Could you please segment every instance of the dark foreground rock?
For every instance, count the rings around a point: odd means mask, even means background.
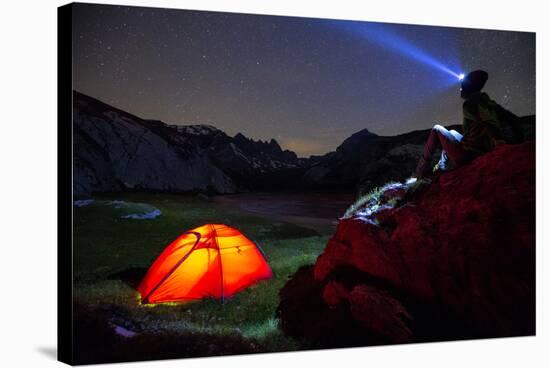
[[[398,343],[454,339],[530,335],[535,334],[535,145],[532,141],[518,145],[505,145],[463,167],[435,178],[432,184],[405,203],[399,201],[397,206],[371,212],[357,207],[356,214],[341,220],[335,233],[313,267],[300,270],[281,291],[279,311],[282,327],[286,333],[314,346],[325,347],[364,344]]]
[[[237,333],[229,333],[222,336],[206,333],[189,331],[180,333],[172,332],[153,332],[141,331],[131,337],[126,337],[116,333],[113,322],[119,312],[116,307],[102,306],[90,307],[75,302],[74,311],[74,356],[76,365],[151,360],[207,357],[234,354],[245,354],[266,352],[266,348],[253,339],[246,339]]]

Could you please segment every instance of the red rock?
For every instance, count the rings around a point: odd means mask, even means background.
[[[328,304],[332,306],[339,304],[340,302],[349,298],[349,291],[342,283],[335,281],[330,281],[325,285],[323,292],[323,298],[326,302]]]
[[[402,304],[388,293],[371,286],[361,285],[354,288],[349,295],[350,309],[353,317],[368,329],[388,338],[393,342],[398,343],[411,342],[413,333],[410,328],[411,318],[408,312]]]
[[[463,337],[490,337],[528,335],[535,334],[535,142],[531,141],[518,145],[503,145],[463,167],[437,177],[427,189],[414,195],[411,201],[398,208],[383,211],[377,219],[378,225],[353,217],[341,220],[334,235],[329,241],[325,250],[318,258],[313,270],[314,280],[320,285],[321,295],[327,305],[348,305],[349,313],[369,330],[379,333],[389,324],[394,323],[396,333],[385,334],[392,342],[415,341],[423,340],[419,334],[430,317],[416,321],[414,326],[399,325],[395,316],[398,311],[404,296],[415,305],[429,305],[449,312],[453,319],[443,319],[464,328]],[[365,280],[349,275],[347,283],[356,278],[354,285],[346,285],[351,292],[347,295],[332,283],[335,273],[342,274],[342,270],[353,270],[353,274],[365,275]],[[378,304],[383,298],[374,293],[376,289],[382,293],[391,289],[394,301],[386,313]],[[411,318],[415,320],[421,309],[412,309]],[[445,323],[432,330],[445,331]],[[432,333],[429,338],[437,340],[439,335]]]

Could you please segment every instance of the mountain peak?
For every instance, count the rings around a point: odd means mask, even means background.
[[[371,139],[379,136],[371,132],[365,128],[353,134],[344,141],[336,150],[343,151],[347,151],[354,150],[357,146],[365,144],[365,142]]]
[[[281,148],[277,141],[273,138],[269,141],[269,145],[274,149],[278,151],[281,151]]]
[[[376,134],[371,132],[366,128],[363,129],[351,135],[350,138],[355,136],[362,137],[374,137],[378,135]]]
[[[249,138],[248,138],[241,133],[239,131],[234,137],[234,139],[239,140],[247,140],[248,142]]]

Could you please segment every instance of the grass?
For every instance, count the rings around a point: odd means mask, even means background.
[[[384,192],[393,187],[401,185],[400,183],[394,182],[388,182],[382,186],[373,188],[372,190],[365,194],[360,196],[345,212],[342,218],[348,218],[352,217],[360,210],[366,207],[372,208],[374,210],[382,204],[383,200],[382,196]]]
[[[260,345],[262,351],[292,350],[297,348],[296,342],[284,336],[279,329],[275,312],[279,302],[278,292],[292,274],[303,265],[312,264],[325,246],[331,229],[318,231],[288,223],[273,221],[195,197],[160,194],[128,194],[123,196],[98,198],[93,204],[75,209],[74,272],[74,301],[86,307],[107,310],[112,317],[110,322],[143,334],[172,333],[202,333],[221,336],[237,334]],[[275,276],[245,290],[222,303],[217,300],[205,300],[182,304],[171,303],[152,306],[143,306],[138,303],[139,296],[131,283],[118,275],[133,269],[145,271],[165,247],[181,233],[206,223],[223,223],[237,228],[260,245]],[[161,210],[162,216],[152,220],[123,219],[121,216],[144,207],[138,203],[147,204]],[[125,200],[124,206],[106,205],[110,200]]]

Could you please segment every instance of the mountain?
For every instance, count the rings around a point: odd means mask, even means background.
[[[174,192],[208,192],[221,194],[250,191],[323,191],[346,193],[366,192],[390,180],[403,180],[411,174],[421,154],[429,130],[421,130],[395,136],[379,136],[365,129],[354,134],[342,142],[334,152],[308,158],[298,158],[294,152],[282,149],[275,139],[268,141],[256,141],[238,133],[232,137],[211,125],[172,125],[156,120],[143,119],[78,92],[73,92],[74,197],[87,197],[94,193],[127,190],[144,190]],[[534,116],[522,118],[528,137],[534,137]]]
[[[492,151],[453,171],[436,176],[431,184],[423,187],[412,184],[389,184],[359,200],[339,222],[336,232],[313,267],[301,268],[282,289],[279,313],[282,328],[289,335],[319,347],[412,342],[531,335],[535,334],[535,141],[519,144],[498,146]]]
[[[410,176],[421,155],[424,143],[428,136],[430,130],[421,130],[395,136],[380,136],[364,129],[347,138],[336,150],[314,160],[304,175],[304,185],[311,190],[354,192],[360,190],[367,191],[390,180],[403,180]],[[451,126],[452,129],[459,129],[459,126]]]
[[[304,161],[298,159],[295,153],[282,149],[274,139],[268,142],[251,140],[240,133],[233,137],[210,125],[169,125],[160,121],[143,119],[78,92],[74,91],[73,102],[74,193],[76,197],[85,197],[93,193],[133,189],[176,192],[198,191],[220,193],[232,193],[239,191],[284,188],[283,178],[303,173]]]
[[[430,133],[430,129],[414,131],[394,136],[379,136],[365,129],[347,138],[335,151],[310,159],[303,177],[302,183],[305,190],[341,192],[354,192],[365,193],[389,181],[402,181],[409,177],[414,171],[417,163],[422,154],[423,147]],[[535,116],[520,117],[522,128],[527,139],[533,139],[535,135]],[[446,128],[462,132],[461,125],[451,125]]]

